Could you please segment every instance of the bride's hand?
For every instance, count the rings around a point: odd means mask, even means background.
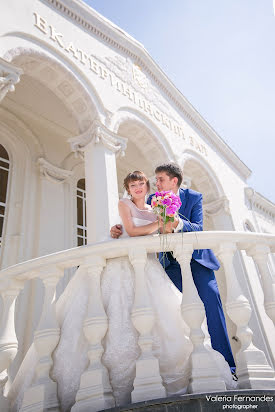
[[[119,238],[122,234],[123,233],[122,230],[122,225],[120,224],[118,224],[111,227],[110,232],[112,238]]]
[[[178,222],[178,218],[176,221],[172,222],[172,221],[167,222],[164,226],[164,221],[162,217],[163,216],[159,216],[159,219],[160,233],[173,233],[174,229],[177,226]]]

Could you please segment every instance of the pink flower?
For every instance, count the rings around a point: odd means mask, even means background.
[[[166,217],[173,218],[180,207],[182,203],[181,202],[179,196],[175,195],[173,192],[169,191],[159,191],[161,192],[156,192],[154,197],[152,199],[152,206],[155,213],[160,214],[165,213]]]
[[[165,205],[170,206],[172,203],[172,199],[168,197],[164,199],[162,203],[164,204],[162,205]]]

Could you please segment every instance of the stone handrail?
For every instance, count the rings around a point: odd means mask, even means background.
[[[237,327],[237,333],[241,346],[236,358],[240,388],[252,388],[259,384],[266,388],[275,388],[275,372],[268,364],[264,353],[254,346],[252,342],[253,333],[248,326],[251,314],[251,308],[248,300],[244,295],[233,265],[233,258],[236,251],[243,250],[254,259],[262,278],[264,297],[264,304],[267,315],[275,322],[275,282],[269,271],[267,264],[268,253],[275,253],[275,235],[238,232],[220,232],[196,232],[147,236],[106,241],[62,251],[15,265],[0,271],[0,290],[3,302],[0,335],[0,373],[8,369],[17,352],[17,341],[14,325],[14,312],[16,297],[26,281],[37,277],[43,281],[45,293],[41,318],[34,335],[34,344],[39,360],[35,373],[35,379],[31,388],[26,391],[21,411],[27,411],[33,403],[42,409],[59,410],[56,383],[52,381],[49,374],[52,363],[52,354],[59,340],[60,330],[56,314],[55,290],[58,281],[63,275],[65,268],[76,267],[87,272],[87,285],[90,289],[90,299],[83,329],[86,338],[89,343],[89,364],[82,376],[73,411],[80,411],[90,407],[94,410],[100,410],[113,404],[113,399],[107,374],[101,360],[103,350],[101,341],[107,331],[108,321],[101,299],[100,278],[107,259],[117,257],[128,256],[135,272],[135,300],[132,312],[132,320],[139,334],[139,343],[141,354],[136,365],[136,377],[132,394],[132,402],[166,396],[159,372],[158,360],[152,354],[151,330],[154,323],[154,315],[147,292],[144,269],[148,253],[162,252],[165,244],[165,251],[172,251],[182,267],[184,287],[182,299],[182,315],[190,330],[190,339],[193,344],[193,351],[190,357],[191,373],[189,392],[216,391],[225,390],[225,384],[203,344],[204,336],[201,327],[205,314],[204,309],[193,282],[190,264],[193,249],[212,248],[224,265],[227,292],[225,307],[228,315]],[[8,401],[0,392],[0,406]]]
[[[158,252],[162,251],[162,243],[158,234],[151,236],[143,236],[131,238],[125,238],[95,243],[58,252],[14,265],[0,271],[0,282],[11,280],[26,280],[38,277],[37,270],[46,265],[57,265],[63,269],[75,266],[79,266],[86,258],[92,254],[97,255],[103,255],[106,259],[123,256],[127,256],[130,248],[143,247],[150,253]],[[248,250],[252,247],[259,244],[269,247],[271,253],[275,253],[275,235],[265,234],[259,233],[227,231],[207,231],[203,232],[190,232],[186,233],[168,234],[166,244],[172,249],[178,244],[190,244],[195,249],[203,249],[208,248],[216,251],[219,246],[224,243],[235,243],[238,250]]]

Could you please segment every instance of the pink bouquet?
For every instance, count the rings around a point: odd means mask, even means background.
[[[162,191],[160,192],[156,192],[154,196],[152,198],[151,205],[154,213],[158,215],[162,216],[165,225],[169,220],[173,222],[182,203],[181,202],[180,198],[172,192],[170,191]]]

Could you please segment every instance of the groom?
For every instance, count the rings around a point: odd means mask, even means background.
[[[194,250],[190,264],[194,283],[198,291],[199,296],[204,304],[206,314],[208,329],[210,335],[212,347],[221,353],[230,366],[232,373],[235,373],[235,364],[230,345],[221,301],[217,283],[215,278],[214,271],[219,269],[220,265],[211,249],[204,249],[202,250]],[[174,232],[203,231],[202,194],[189,189],[184,189],[180,188],[182,181],[182,173],[180,167],[173,163],[169,163],[158,166],[155,171],[156,177],[156,184],[158,191],[172,191],[180,197],[182,204],[179,210],[180,218],[166,224],[165,229],[166,232]],[[182,292],[182,282],[181,269],[179,264],[173,257],[171,253],[166,253],[163,260],[163,254],[160,254],[160,259],[164,266],[167,274],[178,289]],[[117,238],[122,234],[121,225],[116,225],[111,228],[111,236]],[[151,199],[153,195],[150,195],[146,203],[151,204]]]

